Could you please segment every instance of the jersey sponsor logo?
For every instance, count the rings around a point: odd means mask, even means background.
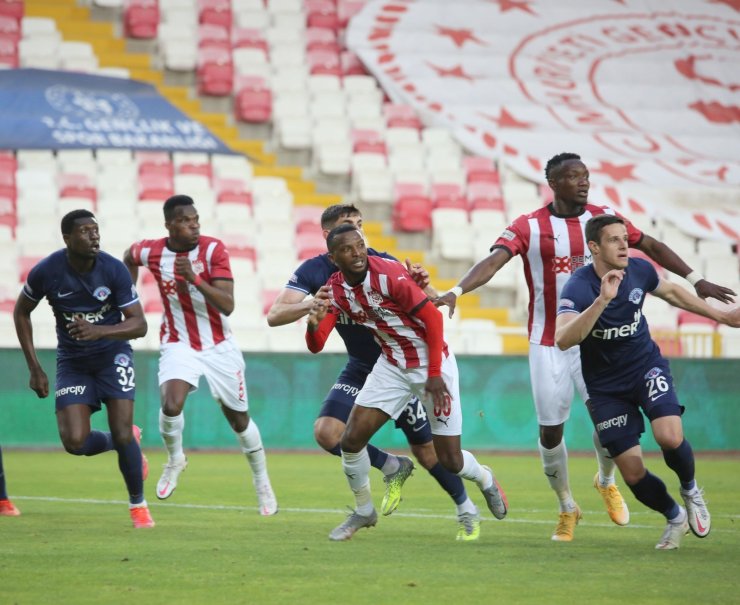
[[[641,310],[638,309],[634,314],[634,321],[629,324],[603,329],[594,329],[590,334],[595,338],[603,340],[609,340],[626,337],[634,335],[639,327],[642,317]]]
[[[67,323],[73,322],[77,319],[81,319],[90,323],[96,323],[103,320],[104,316],[111,308],[111,304],[106,304],[97,311],[95,312],[89,312],[85,313],[83,312],[63,313],[63,316]]]
[[[175,280],[162,280],[162,290],[165,296],[172,297],[177,295],[177,284]]]
[[[70,394],[71,395],[83,395],[87,387],[83,385],[76,385],[62,388],[55,391],[55,396],[59,397]]]
[[[660,375],[663,372],[661,368],[657,367],[654,367],[646,373],[644,377],[646,381],[647,380],[653,379]]]
[[[572,256],[556,256],[552,258],[553,268],[553,272],[558,273],[571,273],[579,268],[591,263],[592,262],[591,255],[574,255]]]
[[[382,304],[384,299],[382,294],[371,289],[367,296],[370,303],[374,306],[378,306]]]
[[[131,364],[131,359],[129,355],[123,353],[119,353],[114,359],[114,364],[118,366],[125,367],[129,367]]]
[[[610,428],[616,428],[623,427],[627,425],[628,414],[623,414],[601,422],[597,423],[596,428],[598,432],[600,432]]]
[[[332,390],[337,390],[342,391],[348,394],[353,397],[356,397],[358,394],[360,389],[351,385],[341,383],[337,383],[332,386]]]
[[[628,297],[629,301],[635,304],[639,304],[644,294],[643,290],[639,288],[634,288],[630,293]]]
[[[110,289],[104,286],[100,286],[94,290],[93,295],[97,300],[101,301],[101,302],[105,300],[109,297],[111,293]]]
[[[505,230],[504,230],[500,237],[509,241],[510,241],[514,240],[516,236],[515,233],[508,229],[507,229]]]

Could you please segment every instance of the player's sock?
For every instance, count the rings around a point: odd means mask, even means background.
[[[547,449],[538,440],[538,446],[543,467],[544,473],[547,477],[551,487],[555,492],[559,502],[560,508],[560,512],[566,512],[571,513],[576,511],[577,507],[574,500],[569,486],[568,465],[568,453],[564,437],[559,444],[551,449]]]
[[[143,492],[143,484],[141,450],[139,445],[134,438],[130,442],[124,445],[114,445],[118,455],[118,465],[127,487],[130,504],[139,506],[144,499]]]
[[[114,445],[111,433],[95,430],[91,430],[81,448],[73,451],[67,450],[71,453],[75,455],[93,456],[114,449]]]
[[[8,498],[6,487],[2,454],[2,450],[0,448],[0,500],[7,500]]]
[[[242,451],[247,459],[253,474],[254,481],[258,483],[267,479],[267,474],[266,457],[259,430],[254,420],[250,418],[247,428],[241,433],[237,433],[237,437],[241,447]]]
[[[465,513],[473,514],[477,514],[478,510],[476,506],[472,500],[466,495],[464,500],[461,502],[456,504],[456,513],[458,516]]]
[[[369,516],[374,509],[370,490],[369,471],[371,467],[368,453],[365,447],[360,452],[354,453],[342,451],[342,465],[349,484],[355,496],[356,506],[356,512],[363,516]]]
[[[599,441],[597,432],[595,430],[592,434],[592,438],[597,458],[599,470],[598,480],[601,487],[605,488],[615,483],[615,474],[616,464],[606,448],[602,447]]]
[[[341,457],[341,448],[338,442],[333,448],[326,450],[325,450],[333,455]]]
[[[182,437],[185,424],[184,416],[182,413],[176,416],[167,416],[160,408],[159,415],[159,428],[162,439],[168,454],[169,460],[182,460],[185,456],[182,444]]]
[[[687,491],[695,487],[694,474],[695,476],[695,462],[692,447],[685,438],[678,447],[672,450],[662,450],[663,456],[667,466],[673,470],[677,475],[681,483],[681,487]]]
[[[380,470],[385,474],[398,470],[398,461],[395,456],[391,456],[386,452],[377,448],[369,443],[366,447],[370,461],[372,467]],[[386,472],[384,468],[390,459],[391,463],[394,468]]]
[[[669,520],[675,518],[679,513],[679,507],[675,500],[670,496],[664,483],[661,479],[647,471],[644,477],[634,485],[627,484],[636,498],[647,507],[662,514]]]
[[[475,482],[481,490],[488,489],[492,484],[492,476],[484,470],[472,453],[465,450],[461,450],[463,457],[463,468],[457,474],[458,476]]]
[[[457,505],[464,503],[468,498],[462,479],[457,475],[444,468],[438,461],[428,472],[450,496]],[[469,511],[458,511],[458,515],[462,512],[471,512]]]

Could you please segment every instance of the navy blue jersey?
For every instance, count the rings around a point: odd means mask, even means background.
[[[55,315],[58,344],[57,358],[95,355],[120,344],[120,340],[103,339],[92,341],[77,341],[70,337],[66,325],[79,317],[93,324],[114,325],[122,322],[121,309],[135,303],[139,300],[128,270],[121,261],[103,251],[99,252],[92,270],[83,274],[77,272],[69,265],[65,249],[61,249],[40,261],[29,273],[23,292],[30,299],[37,302],[46,297]]]
[[[354,322],[343,313],[337,318],[336,329],[345,344],[350,358],[350,362],[362,365],[368,373],[372,368],[380,355],[380,348],[374,340],[372,332],[366,328]],[[328,258],[328,252],[304,261],[288,281],[285,287],[303,292],[307,294],[315,295],[319,288],[327,283],[331,275],[339,270]],[[395,260],[395,258],[385,253],[368,248],[368,254]]]
[[[590,333],[580,344],[580,351],[583,375],[589,392],[621,392],[629,389],[637,379],[642,379],[643,369],[651,357],[660,355],[659,349],[652,339],[642,309],[646,294],[654,290],[659,285],[659,278],[653,266],[647,260],[630,258],[616,297],[611,301],[596,322]],[[584,312],[600,294],[601,281],[591,264],[577,270],[563,287],[557,313]]]

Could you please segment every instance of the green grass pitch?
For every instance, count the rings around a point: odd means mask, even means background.
[[[571,544],[550,541],[558,511],[536,454],[478,453],[481,462],[492,465],[510,500],[508,518],[497,522],[486,509],[478,489],[466,483],[485,520],[478,543],[455,542],[456,527],[453,504],[425,471],[417,469],[404,488],[404,498],[397,512],[345,543],[330,543],[327,533],[342,520],[352,499],[338,459],[321,453],[269,453],[268,465],[281,510],[274,518],[259,517],[248,467],[241,453],[189,452],[190,463],[172,497],[160,503],[153,492],[165,454],[147,450],[152,470],[145,490],[157,526],[150,530],[134,530],[130,525],[122,482],[114,453],[82,459],[59,452],[33,452],[10,450],[4,452],[8,490],[23,516],[0,519],[0,604],[231,604],[465,604],[469,603],[601,605],[634,603],[667,604],[739,603],[740,543],[740,460],[731,454],[719,457],[698,453],[697,476],[706,493],[713,519],[712,533],[702,541],[689,534],[678,552],[654,551],[665,522],[623,490],[631,510],[631,525],[621,529],[610,522],[591,483],[596,464],[591,456],[571,456],[570,475],[574,494],[585,515]],[[666,481],[677,498],[676,479],[659,457],[650,456],[647,466]],[[377,507],[384,492],[380,474],[373,470],[373,492]]]

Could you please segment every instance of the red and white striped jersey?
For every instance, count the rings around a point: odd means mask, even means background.
[[[521,254],[523,261],[525,277],[529,291],[528,324],[529,342],[546,346],[554,346],[556,314],[561,290],[575,270],[592,262],[591,255],[586,243],[584,230],[587,221],[593,216],[601,214],[618,214],[611,208],[587,204],[582,214],[575,216],[562,216],[555,213],[550,204],[514,220],[495,242],[492,248],[504,247],[513,255]],[[629,246],[639,243],[644,234],[627,220]]]
[[[133,244],[130,250],[133,261],[138,265],[148,267],[157,282],[164,309],[160,331],[161,344],[177,342],[186,343],[195,350],[199,351],[213,347],[228,338],[231,333],[226,317],[215,307],[207,302],[202,293],[192,285],[174,275],[174,258],[185,256],[190,259],[194,273],[209,283],[215,279],[233,279],[227,250],[220,240],[206,236],[201,236],[196,247],[190,251],[175,252],[166,247],[167,238],[152,240],[142,240]]]
[[[413,280],[400,262],[378,256],[368,256],[368,272],[363,282],[354,287],[347,284],[341,272],[334,273],[327,283],[331,287],[334,306],[345,313],[354,321],[371,329],[383,354],[390,363],[401,368],[413,368],[429,366],[428,348],[425,340],[426,330],[423,322],[411,314],[429,299]],[[443,357],[448,355],[447,344],[442,347]]]

